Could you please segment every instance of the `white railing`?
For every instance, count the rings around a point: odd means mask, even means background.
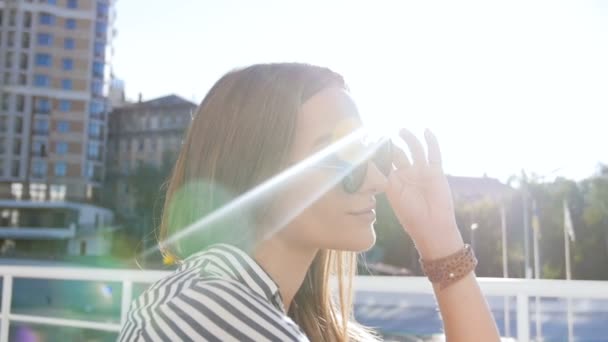
[[[30,323],[66,327],[70,327],[115,332],[119,332],[122,325],[125,321],[132,295],[133,283],[151,283],[170,273],[161,271],[122,270],[72,267],[47,267],[25,266],[0,266],[0,275],[3,281],[2,294],[2,304],[0,314],[0,342],[8,342],[10,322]],[[82,320],[77,320],[29,315],[20,315],[11,313],[13,282],[14,278],[57,280],[70,280],[93,281],[122,282],[121,315],[120,324],[105,323]]]
[[[0,342],[7,342],[9,337],[9,323],[15,322],[79,328],[114,332],[118,332],[125,321],[127,312],[132,299],[133,283],[151,283],[170,273],[165,271],[122,270],[72,267],[8,266],[0,266],[0,275],[3,281],[2,294],[2,303],[0,315]],[[11,314],[13,283],[15,278],[32,279],[122,282],[121,313],[120,324],[29,315]],[[483,292],[486,296],[508,296],[517,298],[517,341],[529,341],[529,298],[538,296],[545,297],[568,298],[608,299],[608,282],[592,281],[536,280],[490,278],[478,278]],[[391,293],[432,294],[433,290],[426,278],[416,277],[358,276],[355,285],[355,291],[371,291]]]

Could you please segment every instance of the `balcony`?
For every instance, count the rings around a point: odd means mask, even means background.
[[[13,325],[41,337],[40,332],[33,331],[42,329],[42,334],[51,335],[55,332],[83,330],[89,331],[99,339],[115,339],[126,317],[130,303],[147,285],[169,273],[164,271],[146,271],[86,268],[80,267],[4,265],[0,267],[0,275],[3,279],[2,294],[2,313],[0,317],[0,342],[15,338],[14,334],[21,333]],[[536,318],[533,314],[536,308],[535,296],[543,296],[540,312],[544,339],[566,341],[569,320],[576,340],[599,340],[608,335],[608,282],[589,281],[538,280],[479,278],[480,285],[489,302],[504,340],[531,341],[536,335]],[[425,278],[415,277],[400,277],[358,276],[355,282],[355,315],[361,323],[375,327],[387,337],[394,341],[411,341],[415,335],[422,341],[441,335],[441,324],[431,286]],[[71,302],[62,307],[53,296],[61,297],[62,292],[65,299]],[[60,286],[53,289],[52,282]],[[569,306],[571,314],[567,314]]]
[[[5,239],[30,239],[45,240],[66,239],[70,239],[74,237],[76,232],[75,228],[51,228],[29,227],[8,228],[4,227],[0,227],[0,238]]]

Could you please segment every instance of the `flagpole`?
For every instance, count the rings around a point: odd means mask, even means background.
[[[529,263],[529,224],[528,209],[527,178],[522,183],[522,193],[523,219],[524,241],[524,278],[528,279],[531,278],[531,273]]]
[[[533,200],[532,207],[533,205],[533,247],[534,267],[534,271],[535,279],[540,279],[540,273],[539,240],[539,228],[540,230],[539,221],[536,200]],[[535,300],[535,310],[536,332],[537,341],[542,341],[541,306],[540,297],[536,295]]]
[[[505,203],[501,203],[500,208],[501,224],[502,246],[503,275],[504,278],[508,278],[508,261],[507,246],[506,223],[506,214],[504,204]],[[510,301],[508,296],[503,296],[504,304],[504,329],[506,337],[510,337]]]
[[[563,204],[564,208],[564,237],[566,277],[567,280],[571,280],[570,248],[570,231],[568,230],[573,229],[567,201],[568,200],[564,200]],[[568,342],[574,342],[573,327],[573,320],[571,299],[569,296],[567,299],[567,314],[568,336]]]

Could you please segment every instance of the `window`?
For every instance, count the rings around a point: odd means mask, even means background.
[[[103,77],[104,71],[104,65],[102,62],[98,62],[96,60],[93,64],[93,76],[98,77]]]
[[[88,179],[93,179],[94,177],[94,165],[91,163],[87,163],[85,172]]]
[[[100,155],[99,150],[99,144],[96,142],[90,142],[88,145],[88,154],[89,158],[94,159],[98,159]]]
[[[14,139],[13,144],[13,154],[16,155],[16,156],[21,154],[21,140],[19,139]]]
[[[104,110],[104,104],[102,101],[98,100],[93,100],[90,104],[90,114],[95,115],[101,114]]]
[[[12,163],[12,174],[11,172],[12,177],[19,177],[20,175],[20,161],[18,160],[13,160]],[[20,196],[19,197],[20,199]]]
[[[72,88],[72,80],[70,79],[64,79],[61,81],[61,85],[62,89],[67,90],[71,90]]]
[[[69,112],[71,109],[71,101],[69,100],[60,100],[59,103],[59,107],[60,111],[65,112]]]
[[[19,133],[18,134],[22,133],[23,129],[23,118],[19,116],[17,116],[16,118],[15,116],[14,127],[15,133]]]
[[[106,34],[107,30],[107,24],[104,22],[96,22],[95,31],[98,36],[103,36]]]
[[[78,5],[77,0],[68,0],[67,5],[68,8],[74,9],[78,8]]]
[[[65,58],[62,60],[63,70],[72,70],[73,68],[73,60],[70,58]]]
[[[0,132],[6,132],[7,128],[8,128],[7,121],[8,121],[8,117],[3,115],[1,116],[0,117]]]
[[[56,162],[55,165],[55,176],[61,176],[59,177],[66,176],[67,172],[67,163],[65,162]]]
[[[96,96],[102,96],[103,92],[103,82],[99,80],[94,80],[92,83],[92,93]]]
[[[89,125],[89,135],[93,137],[100,137],[101,135],[101,128],[100,124],[95,122],[91,122]]]
[[[46,119],[36,119],[34,123],[34,131],[37,133],[48,133],[49,129],[49,121]]]
[[[57,142],[56,147],[56,153],[60,155],[64,155],[68,153],[68,144],[65,142]]]
[[[50,80],[49,76],[45,75],[37,74],[38,75],[34,75],[34,85],[38,87],[48,87],[50,84]]]
[[[65,28],[71,30],[76,29],[76,20],[74,19],[66,19],[65,24]]]
[[[51,104],[49,99],[47,98],[38,98],[36,101],[36,110],[41,113],[49,113],[51,110]]]
[[[47,0],[46,2],[51,5],[55,5],[57,4],[57,0]]]
[[[73,50],[75,47],[75,42],[73,38],[65,38],[64,41],[64,48],[67,50]]]
[[[107,16],[109,10],[109,6],[105,3],[101,2],[98,2],[97,5],[97,12],[98,16],[103,16],[101,17]]]
[[[46,198],[46,190],[47,186],[46,184],[38,183],[31,183],[29,187],[30,198],[35,201],[44,201]],[[46,172],[46,166],[43,168],[45,169],[45,173],[41,175],[33,175],[41,178],[45,177]]]
[[[156,151],[157,147],[157,140],[155,138],[151,138],[150,141],[150,150],[152,151]]]
[[[50,54],[42,53],[37,53],[35,57],[35,64],[38,66],[43,66],[48,67],[52,65],[52,58]]]
[[[52,46],[53,42],[53,37],[51,34],[47,33],[38,33],[37,38],[37,44],[43,46]]]
[[[15,43],[15,32],[13,31],[9,31],[8,40],[8,45],[9,47],[13,47]]]
[[[27,10],[24,14],[24,24],[26,28],[30,28],[32,24],[32,13],[28,11]]]
[[[44,157],[46,156],[46,145],[44,142],[40,141],[34,141],[33,146],[33,152],[35,156],[39,156]]]
[[[32,169],[32,176],[39,178],[43,178],[46,176],[47,172],[47,165],[45,161],[37,160],[33,162]]]
[[[153,129],[158,129],[159,121],[159,117],[157,116],[152,116],[150,119],[150,128]]]
[[[54,25],[55,23],[55,19],[54,15],[47,13],[40,13],[39,18],[39,23],[43,25]]]
[[[16,105],[16,111],[18,112],[22,112],[24,111],[25,103],[25,97],[22,95],[17,95],[16,100],[17,98]]]
[[[1,106],[0,108],[3,110],[7,111],[9,110],[10,94],[8,93],[3,93],[2,96]]]
[[[27,32],[23,32],[22,35],[22,48],[24,49],[28,49],[30,45],[30,34]]]
[[[20,68],[23,70],[27,70],[28,66],[28,54],[24,53],[21,53],[20,56]]]
[[[10,68],[12,67],[13,53],[9,51],[9,52],[6,53],[5,60],[5,66],[6,68]]]
[[[12,9],[11,9],[9,13],[9,26],[16,26],[16,18],[17,14],[16,10]]]
[[[17,199],[21,199],[22,196],[23,184],[19,183],[12,183],[11,186],[11,194],[17,198]],[[14,163],[13,165],[13,175],[14,173]],[[18,161],[14,161],[12,162],[17,162],[18,164]],[[4,217],[4,213],[3,211],[3,215]]]
[[[66,195],[66,185],[62,185],[53,184],[50,188],[50,198],[52,201],[55,200],[64,200]]]
[[[96,57],[100,57],[104,55],[105,45],[105,43],[96,41],[94,44],[94,53]]]
[[[67,121],[59,121],[57,124],[57,131],[61,133],[69,133],[70,131],[70,123]]]

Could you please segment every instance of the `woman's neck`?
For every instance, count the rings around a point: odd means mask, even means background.
[[[278,286],[283,302],[286,311],[289,311],[290,306],[298,290],[303,282],[307,272],[313,261],[318,249],[302,248],[299,246],[295,246],[277,238],[272,238],[259,243],[255,249],[253,257],[258,263],[270,276]]]

